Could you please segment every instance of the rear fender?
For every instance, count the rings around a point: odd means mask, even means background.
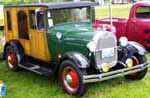
[[[13,40],[6,42],[6,43],[4,47],[3,56],[5,60],[6,50],[7,46],[11,46],[15,49],[16,53],[20,54],[23,58],[24,52],[24,50],[19,42],[15,40]]]

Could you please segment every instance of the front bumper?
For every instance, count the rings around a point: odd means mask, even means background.
[[[148,67],[148,63],[142,63],[144,64],[137,65],[130,68],[125,68],[113,71],[105,73],[93,75],[84,75],[83,77],[83,81],[84,83],[97,82],[106,80],[118,77],[130,74],[138,72],[143,70],[147,68]]]

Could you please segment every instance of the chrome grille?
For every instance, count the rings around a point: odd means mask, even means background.
[[[95,57],[96,63],[97,65],[101,65],[103,63],[107,63],[111,66],[109,67],[113,67],[114,65],[117,61],[117,55],[116,40],[114,36],[112,37],[105,38],[107,37],[99,39],[97,45],[97,51],[95,53]],[[102,51],[103,49],[107,49],[108,48],[114,48],[114,56],[110,58],[103,58],[102,60]]]
[[[96,50],[107,48],[115,47],[116,45],[116,43],[114,37],[108,37],[110,38],[100,39],[99,38],[97,45],[97,49]]]

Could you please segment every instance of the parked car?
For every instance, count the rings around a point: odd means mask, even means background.
[[[95,82],[102,81],[121,76],[125,76],[125,78],[133,80],[140,80],[146,75],[148,66],[147,61],[145,56],[146,52],[145,48],[139,44],[135,42],[128,42],[127,37],[120,37],[120,43],[117,47],[117,42],[116,37],[113,33],[103,30],[97,30],[92,28],[93,21],[95,20],[95,13],[94,9],[95,3],[89,2],[79,2],[50,3],[30,4],[12,5],[4,7],[4,13],[5,15],[4,20],[5,25],[4,29],[5,31],[6,43],[4,47],[4,56],[7,65],[10,70],[15,71],[20,67],[36,73],[42,75],[50,76],[58,73],[59,81],[63,88],[68,94],[72,95],[79,96],[83,95],[86,91],[86,84],[91,82]]]
[[[145,48],[150,49],[150,2],[146,1],[141,1],[139,2],[138,2],[132,5],[130,12],[129,18],[114,18],[112,19],[113,25],[116,29],[116,34],[118,41],[121,36],[126,36],[130,41],[134,41],[138,42],[144,46]],[[95,24],[93,24],[94,27],[99,28],[99,25],[108,24],[110,24],[110,19],[108,18],[104,18],[106,19],[97,19]]]

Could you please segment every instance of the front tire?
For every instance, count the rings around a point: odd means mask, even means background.
[[[126,79],[135,80],[140,80],[144,78],[147,72],[147,68],[139,72],[131,74],[125,76]],[[139,55],[136,55],[132,56],[133,63],[134,65],[132,66],[134,66],[147,62],[146,57],[144,56]]]
[[[66,60],[62,62],[60,66],[59,73],[59,77],[60,83],[65,91],[69,94],[75,96],[82,96],[86,91],[86,86],[83,82],[83,75],[80,70],[73,62],[69,60]]]

